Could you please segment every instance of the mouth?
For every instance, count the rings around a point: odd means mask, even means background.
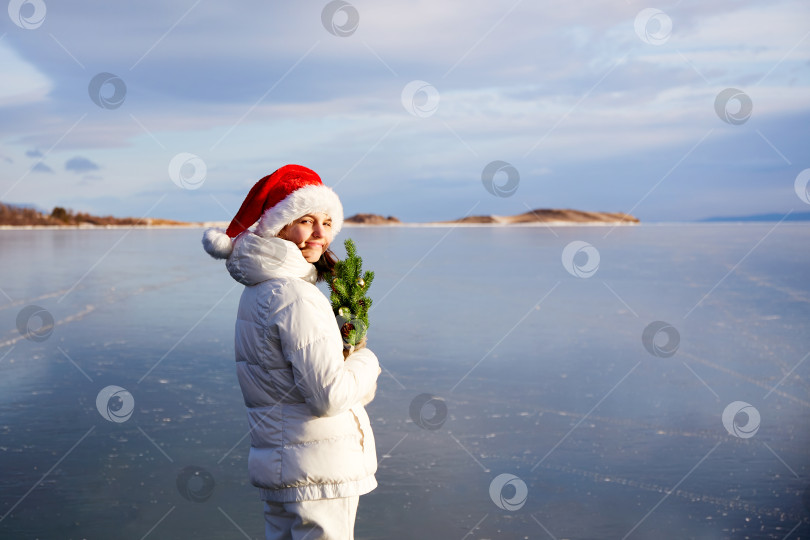
[[[318,242],[306,242],[306,246],[309,247],[318,247],[323,248],[323,244]]]

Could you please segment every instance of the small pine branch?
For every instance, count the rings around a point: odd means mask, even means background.
[[[339,300],[348,298],[349,294],[346,287],[345,281],[340,277],[337,278],[339,279],[333,280],[333,290],[335,294]]]
[[[330,286],[331,292],[330,299],[335,316],[341,316],[341,310],[344,310],[342,318],[362,322],[359,328],[350,325],[342,328],[343,340],[353,344],[359,341],[364,337],[369,325],[368,318],[368,311],[371,305],[371,299],[365,295],[374,278],[374,272],[366,271],[361,279],[362,258],[357,255],[356,247],[352,239],[347,239],[344,243],[347,255],[343,261],[338,261],[334,267]],[[346,309],[351,313],[345,313]]]

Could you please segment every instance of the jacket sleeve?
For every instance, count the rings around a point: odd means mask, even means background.
[[[342,340],[333,314],[325,298],[323,303],[305,295],[299,297],[281,313],[277,323],[283,354],[292,366],[295,383],[312,412],[316,416],[331,416],[339,414],[360,403],[374,388],[379,372],[378,359],[370,349],[362,349],[349,356],[345,361],[342,352]]]

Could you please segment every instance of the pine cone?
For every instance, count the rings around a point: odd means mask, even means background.
[[[341,333],[342,337],[344,340],[349,338],[350,331],[354,331],[355,327],[352,323],[349,322],[345,323],[341,326]]]

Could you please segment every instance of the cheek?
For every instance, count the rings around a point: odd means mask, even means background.
[[[296,227],[291,231],[290,238],[294,243],[299,244],[303,242],[307,237],[305,233],[301,227]]]

